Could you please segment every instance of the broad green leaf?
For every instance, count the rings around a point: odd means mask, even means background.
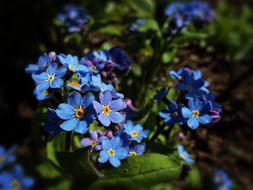
[[[56,157],[62,169],[65,171],[76,180],[87,184],[87,185],[93,181],[97,179],[100,174],[96,169],[93,164],[90,160],[88,156],[89,156],[87,150],[83,149],[78,149],[73,152],[56,152]]]
[[[198,169],[194,167],[193,166],[189,173],[188,177],[186,179],[187,186],[193,189],[203,189],[201,188],[202,186],[202,179],[200,171]]]
[[[165,182],[169,182],[170,180],[178,178],[181,172],[181,164],[175,159],[168,156],[163,155],[155,153],[147,153],[143,155],[135,157],[131,157],[122,162],[121,168],[117,169],[110,167],[104,167],[101,171],[105,174],[104,178],[100,179],[91,185],[90,189],[93,190],[118,189],[130,190],[135,189],[145,190],[155,184]]]
[[[151,187],[150,190],[178,190],[178,188],[176,188],[171,185],[167,183],[160,183],[162,184],[158,184]]]
[[[138,13],[140,17],[151,17],[149,18],[153,17],[155,9],[155,5],[153,1],[154,0],[128,0],[128,1],[133,9]]]

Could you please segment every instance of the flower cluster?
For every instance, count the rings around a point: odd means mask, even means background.
[[[0,189],[3,190],[13,190],[11,189],[20,190],[27,190],[31,189],[35,181],[31,178],[26,176],[23,170],[22,166],[18,165],[20,164],[15,164],[15,159],[16,159],[14,154],[15,148],[11,148],[8,150],[4,150],[6,149],[1,146],[0,147]]]
[[[180,94],[177,102],[171,100],[168,105],[168,109],[160,112],[160,115],[165,121],[168,125],[172,125],[177,124],[182,125],[186,124],[192,129],[197,129],[200,125],[208,125],[213,123],[217,123],[221,117],[222,108],[220,104],[216,102],[214,96],[208,89],[209,83],[202,79],[202,75],[201,71],[188,68],[184,67],[176,71],[170,71],[170,77],[176,81],[176,89],[179,90]],[[163,99],[166,95],[168,91],[162,89],[157,96],[159,100]]]
[[[185,27],[192,23],[199,23],[203,24],[211,22],[214,18],[214,13],[213,11],[207,3],[197,2],[188,2],[186,3],[174,3],[168,6],[165,10],[165,15],[170,17],[172,21],[175,26],[176,27],[171,30],[177,31],[177,29],[180,29]]]
[[[127,72],[132,61],[122,49],[115,47],[109,50],[95,51],[90,52],[79,59],[77,56],[51,53],[42,55],[37,64],[32,64],[27,67],[26,72],[30,73],[36,84],[34,92],[39,101],[53,97],[58,100],[65,99],[67,100],[58,104],[56,108],[49,108],[48,113],[49,118],[45,126],[46,131],[48,131],[51,139],[62,131],[73,131],[80,134],[84,134],[88,133],[88,137],[83,138],[81,142],[82,147],[91,147],[91,152],[100,151],[98,162],[103,163],[108,161],[115,167],[120,167],[120,160],[127,158],[128,156],[139,155],[145,151],[145,144],[142,144],[143,139],[148,137],[149,132],[145,130],[138,124],[134,125],[134,123],[126,120],[134,110],[130,100],[125,98],[123,94],[116,91],[115,82],[117,72]],[[102,130],[94,131],[90,130],[89,126],[95,121]]]
[[[233,183],[232,183],[231,179],[230,179],[225,171],[221,170],[217,170],[214,174],[214,184],[216,185],[217,189],[218,190],[231,190],[232,188]]]
[[[75,4],[66,4],[58,15],[58,19],[67,29],[67,31],[71,33],[76,32],[84,31],[85,29],[85,27],[88,21],[88,17],[86,12],[82,7],[74,5]]]

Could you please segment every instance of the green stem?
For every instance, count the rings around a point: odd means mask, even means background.
[[[158,125],[158,128],[154,135],[151,137],[150,142],[154,142],[157,138],[163,131],[166,125],[167,124],[163,124],[163,125],[159,127]]]
[[[101,177],[105,177],[104,176],[95,166],[91,159],[91,155],[89,151],[87,155],[88,156],[87,159],[90,166],[92,170],[97,176],[101,178]]]
[[[73,150],[72,151],[73,147],[72,142],[73,137],[73,133],[71,132],[66,132],[65,143],[65,150],[72,152]]]

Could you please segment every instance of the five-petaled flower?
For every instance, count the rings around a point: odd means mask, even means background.
[[[125,120],[125,117],[118,111],[121,111],[123,109],[124,105],[123,101],[121,98],[113,99],[113,96],[111,91],[108,90],[103,93],[100,93],[99,97],[100,101],[100,103],[94,100],[93,103],[93,105],[95,109],[98,116],[98,120],[102,123],[101,124],[107,127],[110,126],[111,122],[116,124],[121,123]]]
[[[182,109],[182,113],[183,117],[187,119],[187,124],[191,129],[195,129],[199,127],[199,124],[208,124],[212,122],[212,118],[207,112],[205,108],[204,104],[197,99],[190,99],[188,102],[188,107],[183,107]]]
[[[57,114],[61,119],[66,120],[60,126],[63,130],[67,131],[71,131],[73,130],[79,133],[83,134],[87,132],[89,125],[94,119],[94,108],[93,110],[92,102],[95,98],[93,94],[91,93],[87,93],[83,98],[78,92],[74,92],[69,95],[68,99],[68,103],[63,103],[59,105],[57,110],[56,111]]]
[[[194,160],[193,160],[188,152],[183,149],[185,148],[181,145],[178,145],[177,147],[179,156],[188,163],[194,163]]]
[[[27,190],[31,189],[34,183],[34,181],[32,178],[28,177],[24,174],[23,168],[19,165],[15,165],[13,169],[11,171],[7,172],[3,171],[5,172],[0,173],[0,188],[4,190]]]
[[[108,161],[109,159],[110,164],[114,166],[115,167],[119,167],[121,163],[120,160],[127,158],[128,154],[128,153],[127,149],[122,146],[122,142],[120,138],[121,137],[112,137],[112,139],[111,140],[107,139],[103,139],[102,142],[102,151],[100,152],[98,160],[100,163],[104,163]]]
[[[63,67],[58,68],[57,64],[53,64],[55,63],[49,65],[46,71],[39,74],[35,73],[32,76],[32,77],[35,81],[37,84],[37,86],[35,90],[39,92],[41,91],[44,92],[48,89],[50,88],[54,89],[63,87],[64,82],[62,78],[66,73],[66,69],[67,68]]]
[[[134,146],[128,148],[128,155],[131,156],[136,156],[141,155],[145,152],[146,148],[146,144],[142,143],[143,144],[138,144]]]
[[[129,135],[131,140],[136,141],[139,143],[144,139],[142,138],[147,138],[149,133],[149,131],[147,130],[143,130],[143,127],[139,124],[134,125],[134,124],[131,120],[127,121],[124,125],[124,132],[128,135]]]

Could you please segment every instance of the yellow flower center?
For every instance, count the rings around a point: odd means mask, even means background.
[[[131,133],[133,137],[139,137],[140,133],[139,135],[139,132],[135,131],[132,131]]]
[[[14,179],[11,183],[11,184],[12,189],[16,190],[14,189],[20,189],[21,187],[21,185],[19,181],[15,179],[15,181]]]
[[[108,106],[103,106],[103,112],[105,115],[109,115],[111,111],[110,107]]]
[[[108,150],[108,152],[109,156],[115,156],[115,150],[111,148],[111,149]]]
[[[71,83],[69,84],[75,87],[80,87],[80,85],[78,81],[74,80],[68,83]]]
[[[97,141],[93,140],[92,142],[91,140],[91,146],[93,147],[97,145]]]
[[[194,118],[195,117],[199,117],[200,113],[198,110],[194,110],[193,113]]]
[[[85,113],[85,109],[84,109],[80,106],[81,107],[76,108],[75,112],[75,116],[78,120],[79,119],[83,118]]]
[[[69,65],[69,69],[74,70],[76,70],[76,66],[72,65]]]
[[[3,163],[6,159],[6,157],[4,156],[0,156],[0,163]]]
[[[98,68],[96,66],[92,66],[90,67],[92,70],[96,70]]]
[[[49,82],[51,82],[55,79],[54,75],[48,75],[48,78],[47,78]]]
[[[130,154],[130,156],[137,156],[137,153],[135,151],[131,151]]]
[[[43,90],[43,95],[46,96],[50,95],[49,94],[47,90],[45,90],[44,92]]]

